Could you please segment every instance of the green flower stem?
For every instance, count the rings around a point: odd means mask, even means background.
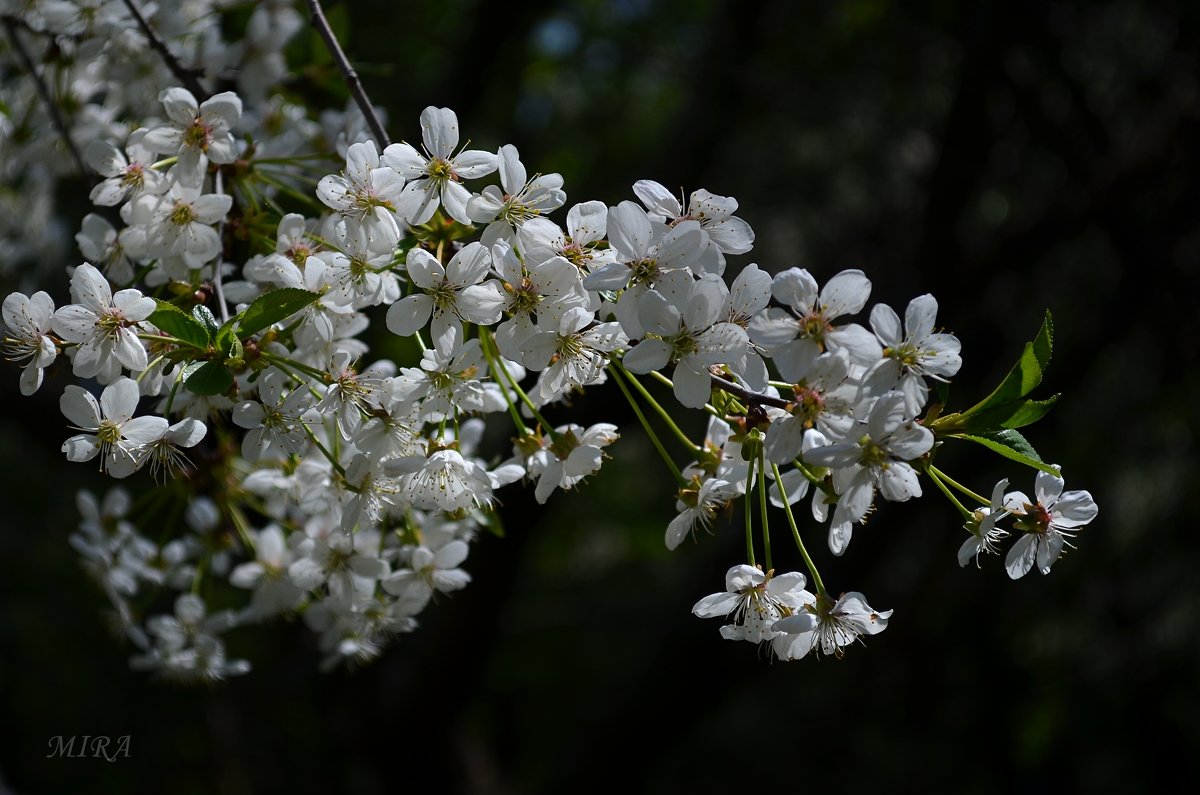
[[[139,340],[162,343],[165,342],[181,347],[185,347],[193,350],[206,351],[205,347],[199,346],[192,342],[168,335],[158,334],[147,334],[144,333],[136,335]]]
[[[191,594],[199,596],[204,577],[211,559],[212,551],[207,551],[197,564],[192,583],[191,590]]]
[[[990,505],[990,500],[981,496],[959,483],[950,477],[933,465],[928,465],[927,470],[931,476],[935,475],[954,488],[985,506]]]
[[[747,561],[750,566],[756,566],[752,527],[753,511],[752,503],[750,495],[754,470],[754,461],[751,461],[748,470],[746,484],[746,492],[744,496],[744,521],[747,552]]]
[[[256,214],[259,210],[259,203],[257,194],[245,179],[235,178],[231,186],[234,192],[245,197],[251,209]],[[275,241],[271,239],[270,244],[273,250]]]
[[[530,411],[532,415],[541,425],[554,441],[559,435],[542,415],[525,391],[519,386],[514,378],[508,372],[498,349],[493,348],[494,359],[489,361],[500,373],[504,381],[509,384]],[[486,338],[488,345],[492,345],[493,340],[484,330],[480,329],[481,346]]]
[[[300,386],[306,387],[314,398],[319,402],[323,397],[322,393],[318,390],[301,374],[299,374],[286,365],[279,361],[274,361],[272,364],[293,380]]]
[[[761,447],[758,458],[758,487],[761,522],[761,528],[764,546],[764,554],[766,570],[770,572],[773,568],[772,561],[768,514],[768,502],[765,469],[765,458]]]
[[[479,328],[479,337],[481,348],[489,365],[493,372],[498,372],[502,369],[497,365],[498,351],[494,350],[492,337],[484,329]],[[509,391],[501,383],[501,392],[516,427],[522,436],[529,435],[530,431],[513,402]],[[507,376],[506,370],[503,375]]]
[[[135,382],[140,385],[144,377],[158,364],[166,358],[162,355],[159,355],[147,365],[147,367],[137,375]]]
[[[345,469],[338,461],[336,457],[322,444],[312,429],[307,423],[301,422],[301,425],[313,443],[327,459],[338,474],[344,479],[345,475]],[[347,488],[353,491],[359,491],[356,487],[345,484]]]
[[[256,170],[253,175],[264,183],[273,187],[295,200],[315,209],[321,210],[325,209],[324,205],[314,198],[303,193],[282,181],[269,176],[263,170]]]
[[[789,503],[784,495],[783,503],[786,516],[796,544],[817,589],[818,596],[828,593],[822,579],[800,536],[796,522]],[[772,463],[772,468],[777,483],[782,483],[782,478],[778,466]]]
[[[312,154],[281,157],[258,158],[252,159],[252,164],[288,164],[296,162],[311,160],[321,160],[333,163],[341,162],[329,153],[312,153]]]
[[[164,408],[163,415],[167,416],[171,413],[172,405],[178,390],[183,380],[183,368],[180,367],[177,372],[170,391]]]
[[[677,425],[671,416],[651,394],[639,380],[624,367],[622,363],[614,359],[610,362],[611,367],[619,369],[621,373],[637,390],[667,425],[681,443],[693,453],[698,453],[702,451],[701,447],[690,440]]]
[[[256,551],[256,546],[249,532],[249,523],[240,506],[232,501],[227,501],[226,507],[239,537],[249,553],[253,555]]]
[[[797,458],[792,462],[796,469],[811,483],[832,498],[836,498],[839,496],[830,482],[824,477],[819,476],[815,474],[805,466],[801,460]]]
[[[623,380],[614,369],[613,374],[613,380],[619,387],[651,441],[681,488],[687,483],[677,466],[670,457],[665,448],[653,429]]]
[[[973,518],[973,514],[967,509],[947,487],[937,473],[936,468],[930,467],[927,472],[934,483],[942,492],[958,509],[965,519],[969,520]]]
[[[313,367],[286,357],[279,356],[266,351],[261,351],[260,354],[262,358],[276,365],[282,365],[306,374],[315,379],[324,382],[326,373]]]
[[[800,459],[793,459],[793,464],[798,471],[812,484],[820,484],[824,482],[824,478],[820,478],[818,477],[808,469]]]
[[[287,214],[280,204],[270,196],[257,190],[249,180],[242,179],[237,183],[250,200],[256,212],[260,210],[259,203],[266,204],[272,211],[281,216]]]

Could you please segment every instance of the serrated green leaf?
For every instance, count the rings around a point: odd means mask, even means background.
[[[215,361],[209,361],[203,363],[186,377],[184,383],[185,388],[197,395],[217,395],[226,393],[233,383],[233,375],[222,363]]]
[[[191,316],[172,304],[162,301],[156,301],[158,308],[148,316],[147,320],[163,331],[202,350],[207,348],[210,339],[207,330]]]
[[[215,336],[219,329],[219,325],[212,313],[208,308],[202,305],[196,305],[192,311],[192,315],[207,331],[210,337]]]
[[[971,441],[986,447],[1009,459],[1052,474],[1058,474],[1058,470],[1043,461],[1025,437],[1016,430],[1007,429],[991,433],[969,434],[955,434],[951,437]]]
[[[182,367],[180,378],[185,381],[202,366],[207,363],[204,361],[191,361]]]
[[[241,341],[234,335],[225,351],[226,356],[228,360],[242,360],[244,356],[244,347]]]
[[[960,416],[954,427],[955,432],[983,433],[1025,427],[1040,419],[1052,409],[1059,396],[1055,395],[1045,400],[1022,399],[999,405],[968,416]]]
[[[236,356],[241,357],[243,349],[242,345],[235,331],[235,327],[237,323],[236,318],[230,320],[223,324],[217,333],[215,339],[215,344],[218,350],[228,358],[233,358],[236,350]]]
[[[319,294],[296,288],[282,288],[261,295],[245,309],[238,324],[238,334],[243,339],[261,331],[302,309],[320,298]]]
[[[1060,395],[1056,394],[1044,400],[1027,400],[1002,424],[1005,429],[1014,429],[1024,427],[1038,421],[1050,411],[1056,403]]]

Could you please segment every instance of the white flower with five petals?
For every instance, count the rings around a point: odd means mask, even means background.
[[[51,325],[54,331],[65,340],[77,344],[73,361],[75,375],[86,378],[102,374],[105,380],[111,380],[122,366],[136,372],[144,370],[148,363],[146,352],[134,328],[156,310],[155,301],[135,289],[120,290],[114,295],[105,277],[89,263],[81,263],[71,277],[71,293],[76,303],[59,308],[54,314]]]
[[[428,223],[440,205],[450,217],[463,224],[471,223],[466,206],[472,194],[462,185],[462,180],[483,177],[497,170],[497,154],[479,150],[464,150],[454,154],[460,138],[457,115],[450,109],[429,106],[420,114],[424,155],[407,142],[395,143],[385,148],[381,158],[382,162],[408,181],[397,203],[399,213],[413,226]]]
[[[133,417],[140,397],[137,383],[130,378],[120,378],[104,389],[98,403],[93,395],[79,386],[71,385],[66,387],[60,401],[60,407],[63,413],[81,433],[68,439],[61,448],[69,460],[77,462],[88,461],[101,454],[103,470],[116,478],[124,478],[140,468],[146,459],[144,452],[168,431],[168,421],[160,416]]]
[[[1063,491],[1065,481],[1059,476],[1039,470],[1035,478],[1035,499],[1030,499],[1025,493],[1018,491],[1005,494],[1004,508],[1017,518],[1013,527],[1025,534],[1013,544],[1006,557],[1005,565],[1010,578],[1017,579],[1029,572],[1035,565],[1042,574],[1048,574],[1052,565],[1071,544],[1067,539],[1075,536],[1080,528],[1091,522],[1098,513],[1098,507],[1089,492],[1081,490]]]

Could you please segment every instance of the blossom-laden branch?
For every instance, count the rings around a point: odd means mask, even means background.
[[[76,432],[61,447],[68,461],[92,463],[114,478],[201,471],[173,482],[187,528],[135,507],[122,490],[80,499],[85,520],[71,544],[87,558],[139,653],[131,665],[197,682],[246,672],[250,664],[224,657],[225,630],[301,611],[333,663],[375,657],[396,634],[411,631],[434,595],[465,588],[471,543],[485,527],[499,533],[495,506],[502,487],[532,481],[539,504],[597,474],[620,435],[614,423],[560,423],[578,393],[614,380],[675,479],[675,517],[665,529],[670,551],[744,501],[745,558],[727,571],[725,589],[696,602],[694,615],[725,620],[722,637],[768,645],[780,660],[832,653],[885,628],[892,611],[872,609],[860,592],[827,592],[792,510],[807,496],[832,554],[841,556],[878,502],[918,499],[925,475],[955,504],[967,535],[958,561],[1000,552],[1002,539],[1019,534],[1004,560],[1010,578],[1049,570],[1098,511],[1088,491],[1071,490],[1018,431],[1046,414],[1055,400],[1030,397],[1053,353],[1050,316],[1002,384],[975,406],[946,415],[930,397],[961,368],[960,341],[938,328],[934,296],[917,296],[901,313],[876,302],[864,326],[850,320],[869,305],[871,282],[861,270],[843,270],[822,285],[806,270],[726,269],[726,257],[749,253],[755,237],[734,199],[697,189],[686,199],[647,179],[633,184],[636,201],[584,201],[551,218],[568,201],[561,175],[527,170],[515,146],[467,149],[454,111],[430,106],[421,114],[422,148],[389,140],[316,0],[308,6],[377,140],[367,140],[349,111],[317,126],[311,107],[264,113],[267,89],[286,77],[282,30],[303,30],[305,18],[285,3],[259,3],[247,22],[239,89],[209,96],[125,2],[179,79],[191,87],[161,86],[162,122],[135,123],[153,111],[134,104],[111,113],[130,134],[122,141],[90,141],[86,155],[104,179],[90,194],[95,205],[117,207],[121,230],[90,214],[77,238],[86,260],[71,271],[70,303],[56,308],[49,293],[11,293],[2,303],[4,354],[22,365],[21,392],[36,393],[50,365],[105,385],[98,397],[82,385],[66,386],[59,407]],[[1039,471],[1031,496],[997,482],[989,500],[932,465],[939,448],[952,440],[969,441]],[[644,375],[669,386],[679,406],[709,414],[704,444],[696,444],[638,378]],[[222,35],[219,14],[193,21],[162,4],[155,25],[206,41]],[[366,361],[369,314],[383,314],[397,360]],[[321,175],[303,164],[327,149],[339,124],[348,139],[341,173]],[[507,413],[519,434],[504,452],[485,451],[488,416]],[[251,591],[246,608],[209,614],[202,597],[225,585]],[[783,511],[807,574],[786,568],[772,506]],[[651,407],[693,459],[680,467],[656,434],[642,405]],[[124,34],[134,23],[122,9],[94,21],[88,35]],[[164,589],[179,591],[173,615],[141,616],[135,604],[157,604]],[[118,99],[147,92],[124,91],[97,66],[97,96]],[[56,35],[75,28],[60,14],[32,17]],[[157,543],[142,533],[150,526],[167,528]],[[293,199],[308,215],[283,209]]]
[[[391,142],[370,100],[365,91],[357,74],[337,40],[318,0],[307,0],[311,23],[323,40],[338,66],[344,80],[378,144],[381,149],[388,146]]]

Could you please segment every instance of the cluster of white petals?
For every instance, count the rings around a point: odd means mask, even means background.
[[[22,366],[21,391],[32,395],[53,366],[84,383],[66,385],[59,402],[73,434],[61,447],[67,459],[124,479],[149,465],[188,520],[166,543],[151,542],[123,490],[81,498],[85,522],[72,540],[112,602],[137,653],[133,666],[188,680],[242,674],[249,663],[224,657],[223,633],[280,615],[299,614],[319,639],[328,665],[375,657],[434,603],[469,585],[472,542],[494,525],[502,488],[528,482],[539,504],[599,473],[620,435],[617,423],[558,420],[587,389],[614,381],[653,435],[639,405],[659,414],[685,445],[692,462],[678,469],[657,436],[653,440],[677,478],[676,515],[666,528],[665,545],[673,551],[744,499],[749,560],[728,570],[725,590],[696,603],[698,617],[730,617],[723,637],[768,644],[781,660],[833,653],[886,627],[891,611],[873,611],[857,591],[831,597],[803,545],[792,508],[806,498],[832,553],[841,556],[878,502],[919,498],[939,440],[931,394],[961,369],[960,341],[937,328],[938,302],[928,293],[912,299],[903,314],[870,302],[871,282],[861,270],[843,270],[823,283],[805,268],[729,264],[753,249],[754,233],[733,198],[698,189],[685,198],[648,179],[632,185],[633,200],[568,202],[560,174],[530,171],[513,145],[468,150],[452,109],[428,107],[420,115],[421,141],[377,146],[356,114],[327,113],[319,123],[271,92],[283,69],[279,48],[299,24],[287,2],[259,3],[249,21],[238,89],[204,97],[166,82],[159,65],[131,85],[116,84],[146,59],[117,65],[142,42],[122,3],[102,2],[81,31],[44,2],[22,13],[27,33],[95,38],[98,81],[83,98],[107,96],[118,116],[90,131],[85,161],[95,173],[91,202],[114,213],[86,217],[76,238],[83,256],[70,275],[70,301],[58,307],[46,292],[12,293],[3,302],[5,351]],[[1006,516],[1022,534],[1007,557],[1010,576],[1048,568],[1097,509],[1087,492],[1063,492],[1061,479],[1042,472],[1032,498],[998,485],[990,503],[970,515],[961,561],[997,550]],[[753,523],[769,535],[768,504],[785,513],[817,591],[799,571],[781,574],[754,564]],[[680,407],[711,415],[704,443],[688,440],[646,385],[662,381]],[[201,579],[229,586],[245,606],[210,615],[192,585]],[[208,22],[177,19],[167,2],[154,7],[151,23],[204,36]],[[143,596],[174,592],[173,613],[141,616],[133,605],[165,602]],[[391,332],[378,352],[366,342],[372,323]],[[219,478],[174,477],[199,467],[220,471]],[[135,101],[153,83],[153,106]],[[209,77],[230,63],[203,63]]]

